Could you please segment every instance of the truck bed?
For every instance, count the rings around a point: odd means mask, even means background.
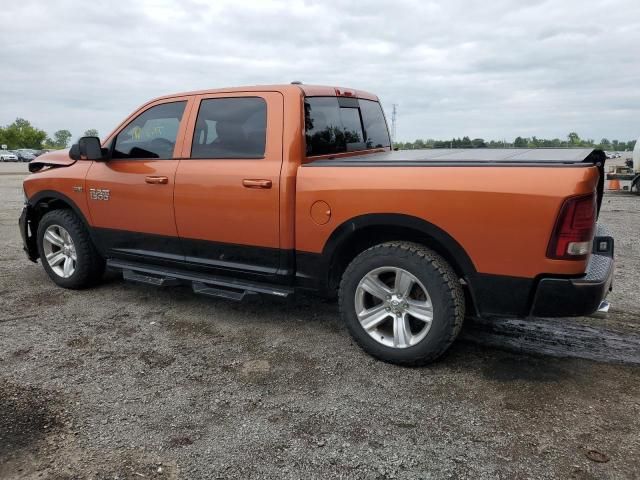
[[[596,189],[597,193],[597,207],[599,212],[601,206],[604,190],[604,167],[606,156],[603,151],[591,148],[575,148],[499,149],[477,148],[479,149],[429,149],[390,151],[342,157],[332,157],[315,160],[305,165],[312,167],[469,167],[487,166],[502,167],[516,167],[576,168],[596,166],[600,175]]]

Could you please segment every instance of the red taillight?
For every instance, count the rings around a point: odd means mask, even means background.
[[[567,259],[578,260],[585,259],[591,251],[596,219],[596,197],[594,193],[587,195],[568,198],[563,204],[547,249],[547,257],[555,259]]]

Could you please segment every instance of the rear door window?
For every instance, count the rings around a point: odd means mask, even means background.
[[[198,159],[231,158],[244,158],[248,159],[264,157],[266,141],[267,106],[265,100],[259,97],[237,97],[233,98],[225,98],[205,99],[201,102],[195,126],[192,144],[191,158]]]
[[[379,103],[374,101],[358,100],[354,98],[324,97],[306,97],[305,102],[305,128],[306,150],[307,156],[322,155],[362,150],[373,148],[389,147],[390,143],[386,123]]]

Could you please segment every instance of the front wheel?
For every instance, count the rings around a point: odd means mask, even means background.
[[[458,335],[464,319],[464,293],[453,270],[443,258],[424,246],[408,242],[389,242],[372,247],[356,257],[346,269],[340,285],[339,297],[341,316],[354,339],[367,352],[377,358],[392,363],[410,366],[424,365],[434,360],[444,353]]]
[[[82,221],[71,210],[54,210],[44,215],[38,225],[37,238],[40,257],[44,268],[51,279],[58,285],[65,288],[74,289],[84,288],[95,284],[101,279],[104,272],[105,264],[104,260],[97,251]]]

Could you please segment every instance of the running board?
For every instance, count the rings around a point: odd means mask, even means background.
[[[236,301],[242,301],[247,294],[253,293],[246,290],[235,290],[219,288],[207,285],[203,283],[199,282],[192,282],[192,288],[195,293],[210,296],[229,299]]]
[[[171,286],[176,286],[180,284],[177,278],[166,276],[157,276],[140,273],[138,273],[130,269],[123,269],[122,271],[124,279],[128,281],[156,286],[160,287]]]
[[[230,278],[151,265],[108,259],[106,267],[121,271],[125,280],[160,287],[182,285],[190,285],[195,293],[238,301],[242,300],[248,295],[261,293],[286,298],[294,293],[293,288],[277,285],[247,281]]]

